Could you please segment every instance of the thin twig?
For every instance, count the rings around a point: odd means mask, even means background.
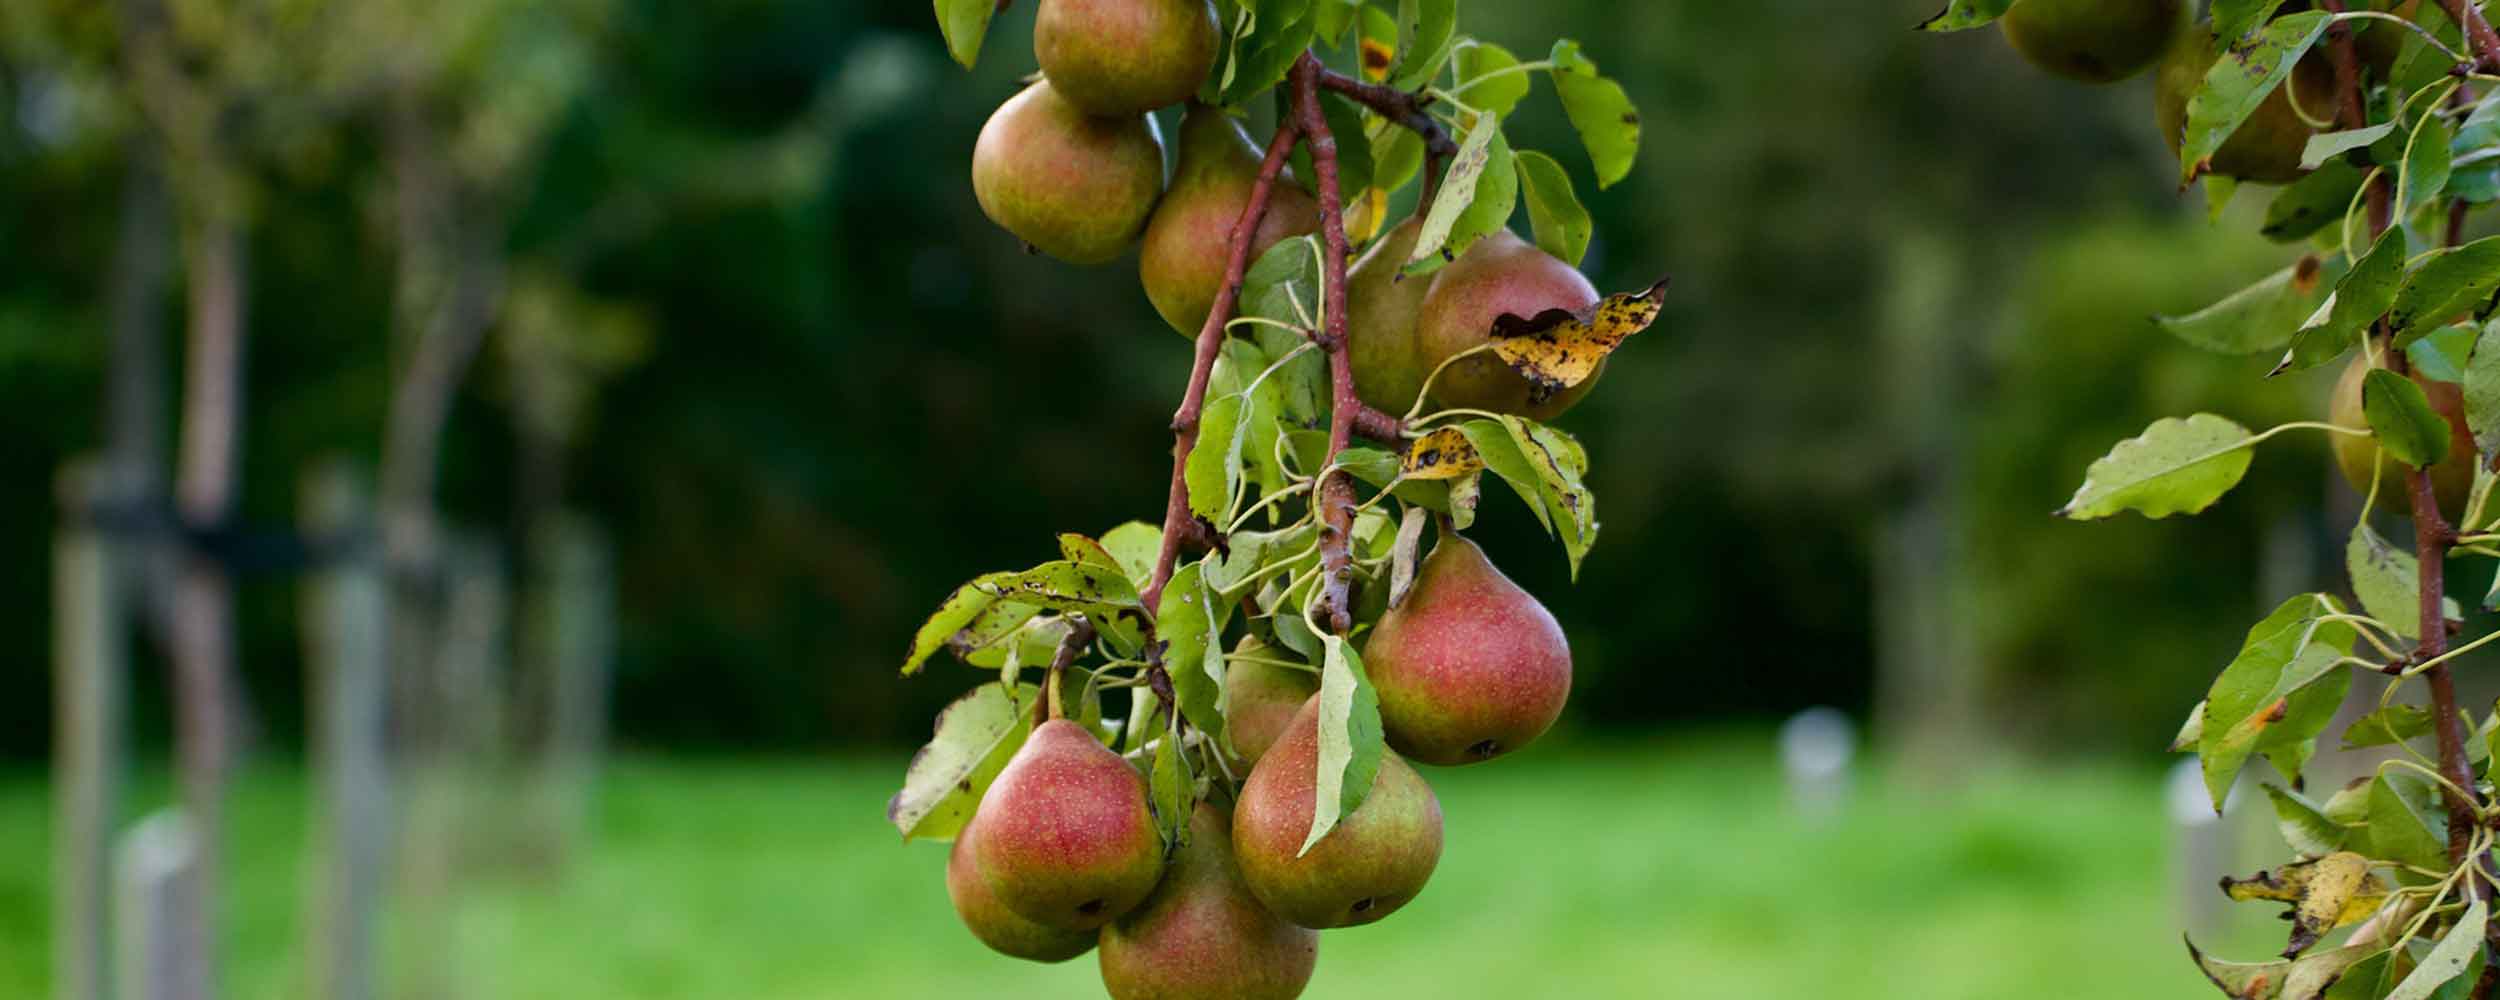
[[[1431,204],[1447,164],[1457,151],[1456,143],[1445,128],[1425,110],[1431,102],[1430,95],[1404,91],[1386,85],[1370,83],[1318,66],[1314,58],[1306,55],[1305,60],[1313,63],[1318,87],[1345,96],[1365,106],[1389,121],[1417,134],[1424,142],[1426,159],[1423,173],[1420,206],[1427,207]]]
[[[1311,155],[1321,215],[1321,234],[1326,245],[1324,261],[1324,327],[1318,341],[1329,357],[1333,390],[1332,420],[1327,460],[1316,494],[1321,524],[1322,577],[1318,608],[1328,613],[1331,630],[1342,635],[1351,628],[1351,534],[1355,508],[1351,475],[1337,465],[1338,456],[1350,446],[1358,411],[1365,408],[1356,393],[1347,343],[1348,324],[1345,277],[1350,248],[1344,229],[1337,146],[1317,97],[1324,68],[1315,57],[1306,53],[1289,76],[1295,115]]]
[[[2500,72],[2500,32],[2496,32],[2475,4],[2462,0],[2445,0],[2445,7],[2451,19],[2463,26],[2465,35],[2475,56],[2475,66],[2486,72]]]

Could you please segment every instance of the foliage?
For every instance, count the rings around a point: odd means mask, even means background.
[[[2491,312],[2500,264],[2462,234],[2477,186],[2457,184],[2457,165],[2500,154],[2500,136],[2468,134],[2500,90],[2481,95],[2461,78],[2500,61],[2500,42],[2470,4],[2462,26],[2429,4],[2385,66],[2365,64],[2350,34],[2375,15],[2330,8],[2268,15],[2273,5],[2215,5],[2222,53],[2188,99],[2179,176],[2205,179],[2216,203],[2229,201],[2237,182],[2213,174],[2215,155],[2280,87],[2299,99],[2294,70],[2308,57],[2333,61],[2340,86],[2337,131],[2311,138],[2306,167],[2340,160],[2364,171],[2336,212],[2305,179],[2286,186],[2269,212],[2269,236],[2309,244],[2289,267],[2207,309],[2163,324],[2199,349],[2254,354],[2288,344],[2274,372],[2323,366],[2360,350],[2371,367],[2358,384],[2361,425],[2294,421],[2257,434],[2212,413],[2160,421],[2093,464],[2063,516],[2084,521],[2133,510],[2153,518],[2209,508],[2241,481],[2257,445],[2304,428],[2366,441],[2370,455],[2383,455],[2346,553],[2356,609],[2324,593],[2295,595],[2255,627],[2183,727],[2174,747],[2197,752],[2217,811],[2249,759],[2263,755],[2288,785],[2267,788],[2297,861],[2223,886],[2232,899],[2286,902],[2292,932],[2279,960],[2237,964],[2190,952],[2215,987],[2242,1000],[2490,995],[2484,924],[2496,878],[2478,862],[2491,847],[2491,753],[2479,734],[2500,728],[2500,715],[2475,714],[2457,703],[2449,673],[2460,655],[2498,638],[2493,631],[2450,648],[2449,633],[2461,614],[2445,592],[2450,557],[2500,559],[2485,528],[2493,455],[2451,456],[2452,420],[2472,425],[2473,413],[2442,414],[2420,380],[2468,381],[2477,359],[2456,356]],[[2347,727],[2346,745],[2394,745],[2404,753],[2320,805],[2299,796],[2304,768],[2358,670],[2390,674],[2377,711]],[[2474,491],[2457,525],[2446,523],[2425,469],[2451,459],[2475,464]],[[2372,527],[2367,514],[2381,500],[2412,515],[2413,548],[2400,549]],[[1954,31],[1986,23],[2003,10],[1959,3],[1928,27]],[[2417,679],[2427,691],[2426,709],[2393,701]],[[2303,319],[2293,319],[2331,273],[2333,290]],[[2358,924],[2336,947],[2321,947],[2328,933]],[[2430,334],[2460,322],[2467,327],[2443,343]]]

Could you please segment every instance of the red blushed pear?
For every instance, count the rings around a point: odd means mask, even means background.
[[[1162,191],[1162,146],[1151,119],[1141,114],[1114,118],[1087,116],[1046,81],[1033,84],[1005,102],[991,117],[976,139],[971,174],[976,199],[986,215],[1032,248],[1071,264],[1100,264],[1116,258],[1137,241]]]
[[[1221,37],[1213,7],[1205,0],[1040,0],[1034,27],[1035,56],[1042,70],[1069,99],[1090,114],[1105,116],[1133,115],[1180,102],[1194,95],[1216,59]]]
[[[973,856],[978,849],[978,816],[973,823],[960,833],[950,853],[946,873],[947,892],[961,920],[976,937],[993,950],[1012,957],[1047,963],[1063,962],[1090,951],[1096,944],[1095,932],[1054,930],[1027,919],[1002,906],[978,872]]]
[[[1245,884],[1271,912],[1301,927],[1324,929],[1372,923],[1399,909],[1421,891],[1439,861],[1443,843],[1442,814],[1435,794],[1414,769],[1394,753],[1384,751],[1374,783],[1365,801],[1304,854],[1299,854],[1312,824],[1319,757],[1317,696],[1312,697],[1253,770],[1238,798],[1233,823],[1234,850]]]
[[[1245,769],[1260,760],[1280,737],[1305,701],[1318,690],[1317,676],[1310,671],[1248,660],[1236,660],[1227,667],[1225,724],[1236,762]]]
[[[1559,716],[1571,690],[1571,655],[1566,637],[1548,610],[1498,570],[1473,542],[1447,533],[1424,560],[1405,600],[1384,615],[1367,640],[1363,660],[1378,697],[1388,745],[1417,761],[1451,766],[1486,760],[1519,749],[1545,732]]]
[[[1151,892],[1163,870],[1163,843],[1148,804],[1147,788],[1138,773],[1076,722],[1061,719],[1040,726],[996,778],[979,808],[973,863],[1000,905],[1043,927],[1067,931],[1093,930],[1131,910]]]
[[[1189,842],[1181,848],[1152,896],[1142,906],[1102,931],[1099,959],[1104,984],[1112,1000],[1289,1000],[1300,995],[1315,970],[1318,933],[1288,923],[1267,910],[1244,885],[1231,843],[1231,817],[1213,804],[1201,803],[1192,816]]]
[[[1139,255],[1141,284],[1158,315],[1182,335],[1195,338],[1212,308],[1228,264],[1232,234],[1256,184],[1263,156],[1239,124],[1221,109],[1192,104],[1181,123],[1175,171],[1168,190],[1147,221]],[[1271,186],[1268,204],[1250,247],[1252,262],[1283,239],[1316,232],[1320,223],[1316,201],[1282,176]]]
[[[1600,294],[1579,271],[1503,229],[1479,238],[1453,262],[1434,274],[1418,308],[1414,336],[1417,382],[1450,358],[1493,341],[1497,319],[1506,314],[1531,319],[1550,309],[1580,310],[1598,303]],[[1452,362],[1429,386],[1430,396],[1448,406],[1524,416],[1542,422],[1560,417],[1593,388],[1603,367],[1579,384],[1542,399],[1535,399],[1531,382],[1489,351]]]

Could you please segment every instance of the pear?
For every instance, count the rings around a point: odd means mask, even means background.
[[[1095,946],[1097,934],[1086,931],[1062,931],[1043,926],[1018,915],[1001,905],[977,870],[974,854],[978,849],[978,811],[973,822],[959,834],[950,853],[946,873],[947,892],[960,918],[976,937],[992,949],[1008,956],[1046,963],[1059,963],[1083,954]]]
[[[1035,56],[1043,72],[1070,102],[1096,116],[1131,116],[1180,102],[1194,96],[1216,60],[1220,39],[1215,11],[1208,0],[1041,0],[1034,27]]]
[[[2088,83],[2109,83],[2135,75],[2161,58],[2167,46],[2193,16],[2188,0],[2020,0],[2000,19],[2001,30],[2014,49],[2035,66],[2055,75]]]
[[[973,155],[972,179],[976,198],[986,215],[1035,250],[1074,264],[1099,264],[1116,258],[1137,239],[1156,203],[1162,187],[1162,144],[1151,119],[1141,114],[1114,118],[1088,116],[1064,99],[1047,80],[1026,88],[1003,104],[981,129]]]
[[[2477,445],[2465,420],[2462,390],[2458,383],[2430,380],[2416,372],[2410,377],[2424,389],[2434,409],[2447,419],[2452,433],[2447,458],[2427,468],[2441,513],[2452,523],[2463,515],[2473,484]],[[2407,466],[2383,455],[2376,438],[2337,434],[2329,436],[2340,471],[2355,490],[2366,495],[2371,488],[2373,463],[2382,463],[2377,507],[2409,517],[2411,506],[2404,477]],[[2361,387],[2371,366],[2367,355],[2356,355],[2339,378],[2331,396],[2329,420],[2341,427],[2368,428]]]
[[[1027,920],[1054,930],[1079,931],[1097,929],[1138,905],[1151,891],[1163,872],[1163,843],[1148,804],[1147,788],[1136,771],[1077,722],[1061,719],[1040,725],[995,779],[978,810],[974,865],[998,903]]]
[[[2296,98],[2314,117],[2332,119],[2333,70],[2323,59],[2305,58],[2295,68],[2291,80],[2271,93],[2210,158],[2210,173],[2258,183],[2285,183],[2302,177],[2301,162],[2313,130],[2292,103]],[[2211,28],[2200,23],[2181,33],[2157,72],[2155,116],[2158,129],[2175,156],[2184,141],[2188,98],[2197,90],[2216,59]]]
[[[1268,911],[1244,886],[1231,844],[1231,817],[1213,803],[1201,803],[1191,817],[1189,838],[1146,903],[1101,931],[1100,969],[1107,992],[1113,1000],[1289,1000],[1300,995],[1313,974],[1319,934],[1286,922]]]
[[[1377,695],[1388,745],[1410,758],[1429,764],[1454,765],[1488,760],[1520,748],[1544,733],[1560,715],[1571,689],[1571,655],[1566,638],[1549,611],[1500,572],[1472,541],[1447,533],[1420,565],[1412,590],[1383,616],[1366,641],[1363,660]]]
[[[1318,690],[1317,676],[1308,670],[1237,659],[1227,665],[1225,683],[1225,726],[1235,762],[1246,768],[1261,759],[1276,742],[1305,701]],[[1292,654],[1271,649],[1253,639],[1245,639],[1244,651],[1282,657]]]
[[[1414,768],[1393,752],[1383,751],[1375,780],[1365,800],[1307,852],[1297,857],[1311,827],[1318,762],[1318,698],[1306,701],[1286,731],[1251,772],[1240,793],[1233,821],[1234,848],[1244,882],[1270,911],[1299,926],[1320,930],[1371,923],[1399,909],[1423,889],[1438,861],[1442,847],[1442,813],[1436,797]]]
[[[1347,280],[1348,318],[1347,349],[1358,395],[1367,405],[1393,415],[1402,415],[1416,402],[1428,373],[1418,361],[1415,340],[1416,321],[1432,277],[1401,277],[1400,272],[1420,235],[1421,221],[1411,218],[1390,229],[1349,268]]]
[[[1262,156],[1241,126],[1221,109],[1193,104],[1183,116],[1177,161],[1170,188],[1147,223],[1140,255],[1140,280],[1157,313],[1176,330],[1193,339],[1204,324],[1224,276],[1233,231],[1254,187]],[[1252,247],[1251,261],[1285,238],[1315,232],[1320,222],[1316,203],[1298,187],[1280,178],[1273,187]]]
[[[1576,269],[1505,230],[1497,230],[1481,238],[1435,275],[1419,306],[1415,334],[1419,380],[1456,354],[1491,342],[1497,317],[1507,314],[1529,319],[1549,309],[1581,310],[1600,300],[1595,288]],[[1531,402],[1531,383],[1489,352],[1454,362],[1429,386],[1432,397],[1450,407],[1470,408],[1549,421],[1565,413],[1595,385],[1597,374],[1540,402]]]

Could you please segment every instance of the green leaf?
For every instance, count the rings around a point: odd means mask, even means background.
[[[994,668],[1000,665],[1011,650],[1018,650],[1024,645],[1026,633],[1048,630],[1057,619],[1038,624],[1033,621],[1042,610],[1038,606],[1008,601],[996,601],[946,640],[945,646],[960,659],[973,666]],[[1043,641],[1049,644],[1057,642],[1055,635]]]
[[[2336,662],[2349,652],[2356,635],[2351,625],[2318,621],[2320,615],[2339,609],[2330,596],[2304,593],[2285,602],[2249,631],[2240,651],[2216,678],[2208,693],[2198,748],[2206,783],[2217,810],[2247,758],[2264,746],[2307,738],[2297,732],[2281,738],[2268,730],[2293,719],[2292,697],[2335,671]]]
[[[2307,255],[2294,264],[2195,313],[2174,317],[2156,317],[2156,322],[2167,332],[2192,345],[2216,353],[2247,354],[2279,349],[2291,340],[2305,318],[2315,311],[2325,292],[2326,273],[2319,258]]]
[[[1620,85],[1600,75],[1596,64],[1582,53],[1577,42],[1564,38],[1555,44],[1549,57],[1554,67],[1550,73],[1567,115],[1591,156],[1601,189],[1610,187],[1629,173],[1637,154],[1642,129],[1638,112]]]
[[[2362,388],[2364,414],[2382,449],[2394,458],[2419,470],[2444,460],[2450,448],[2450,430],[2443,417],[2433,408],[2424,389],[2410,378],[2380,367],[2367,371]]]
[[[1332,48],[1341,44],[1349,27],[1353,24],[1358,14],[1364,7],[1363,0],[1314,0],[1314,12],[1317,36]]]
[[[1033,699],[1039,696],[1038,685],[1020,685],[1013,693],[996,684],[984,684],[953,702],[936,716],[933,740],[915,753],[907,768],[903,785],[888,802],[887,816],[906,839],[950,840],[967,824],[988,786],[1030,733]]]
[[[2276,992],[2268,987],[2281,983],[2288,974],[2292,963],[2288,958],[2258,963],[2227,962],[2207,955],[2190,943],[2189,948],[2192,958],[2209,980],[2230,998],[2275,998]]]
[[[1573,579],[1586,553],[1594,544],[1598,530],[1594,497],[1580,481],[1586,470],[1585,452],[1574,438],[1554,428],[1514,416],[1505,416],[1502,420],[1520,454],[1537,476],[1536,494],[1545,511],[1552,517],[1552,529],[1563,543]]]
[[[2401,338],[2423,327],[2442,325],[2480,311],[2500,288],[2500,237],[2490,237],[2455,247],[2438,249],[2426,254],[2422,262],[2406,275],[2396,295],[2388,319]]]
[[[1399,190],[1415,178],[1423,165],[1425,150],[1422,140],[1416,133],[1395,124],[1383,121],[1374,131],[1372,139],[1373,161],[1372,176],[1374,186],[1385,191]]]
[[[2210,12],[2217,43],[2226,44],[2241,40],[2270,18],[2283,0],[2215,0]]]
[[[1461,43],[1455,53],[1456,98],[1467,105],[1507,117],[1519,102],[1531,92],[1531,80],[1527,73],[1515,71],[1520,63],[1516,56],[1501,46],[1471,38]]]
[[[1449,234],[1445,252],[1452,255],[1462,253],[1482,237],[1507,228],[1509,218],[1515,213],[1520,185],[1514,155],[1505,136],[1495,127],[1492,137],[1486,165],[1476,182],[1472,197]],[[1436,269],[1444,258],[1434,257],[1426,270]]]
[[[1183,472],[1192,516],[1219,527],[1229,523],[1232,501],[1242,479],[1243,418],[1247,400],[1236,393],[1207,401],[1202,412],[1198,436],[1188,456]]]
[[[2500,450],[2500,320],[2483,326],[2467,364],[2462,389],[2466,421],[2481,453],[2487,455]]]
[[[2458,323],[2412,338],[2404,350],[2414,376],[2434,382],[2462,383],[2479,329],[2471,325]]]
[[[1487,113],[1478,115],[1458,142],[1458,149],[1448,165],[1433,202],[1420,225],[1416,242],[1403,270],[1408,276],[1425,274],[1450,261],[1466,248],[1463,243],[1453,245],[1465,227],[1460,224],[1476,203],[1479,182],[1494,168],[1493,147],[1501,138],[1498,115]],[[1506,173],[1513,169],[1505,156],[1501,168]],[[1515,173],[1511,190],[1515,198]]]
[[[2432,202],[2444,192],[2452,169],[2451,148],[2453,134],[2443,116],[2427,113],[2417,125],[2409,140],[2398,181],[2398,218],[2410,216],[2415,210]]]
[[[2442,986],[2464,975],[2482,952],[2488,915],[2486,904],[2477,893],[2467,892],[2471,900],[2466,911],[2421,960],[2420,964],[2386,996],[2384,1000],[2427,1000]]]
[[[1056,610],[1107,613],[1120,610],[1141,608],[1137,590],[1124,575],[1073,562],[1059,561],[1043,564],[1027,571],[989,574],[977,580],[975,584],[1006,598]]]
[[[2339,358],[2358,343],[2363,330],[2386,314],[2393,304],[2405,275],[2406,242],[2403,227],[2392,227],[2345,273],[2324,308],[2301,330],[2277,371],[2312,368]]]
[[[1101,544],[1114,558],[1141,592],[1149,580],[1160,554],[1161,530],[1159,526],[1131,520],[1102,535]]]
[[[1226,732],[1222,707],[1225,693],[1221,635],[1231,604],[1217,602],[1204,585],[1205,560],[1177,569],[1163,590],[1156,618],[1156,635],[1163,644],[1162,660],[1184,719],[1206,734]]]
[[[1461,429],[1488,469],[1511,486],[1528,506],[1542,527],[1550,534],[1555,531],[1554,521],[1543,500],[1539,472],[1530,464],[1505,423],[1479,419],[1461,424]]]
[[[2327,817],[2319,808],[2301,795],[2269,783],[2261,786],[2271,801],[2277,820],[2278,831],[2292,850],[2305,857],[2319,857],[2341,849],[2348,836],[2347,830]]]
[[[2206,202],[2206,220],[2208,224],[2218,224],[2241,185],[2236,178],[2209,174],[2201,180]]]
[[[1933,32],[1953,32],[1984,26],[2001,17],[2016,0],[1951,0],[1945,9],[1917,26],[1917,30]]]
[[[2284,779],[2295,784],[2302,784],[2305,765],[2315,753],[2318,735],[2331,725],[2350,688],[2352,677],[2351,670],[2334,668],[2332,661],[2322,657],[2301,663],[2306,670],[2324,669],[2324,673],[2291,691],[2283,700],[2285,709],[2282,719],[2266,727],[2254,747]]]
[[[2076,520],[2100,519],[2131,509],[2156,520],[2177,513],[2197,513],[2210,506],[2239,482],[2251,462],[2249,431],[2234,422],[2211,414],[2198,414],[2185,419],[2168,418],[2154,422],[2141,436],[2123,441],[2089,467],[2084,483],[2058,515]]]
[[[1167,722],[1154,746],[1148,777],[1149,801],[1167,850],[1177,848],[1187,841],[1190,816],[1196,801],[1196,789],[1178,727]]]
[[[2395,122],[2386,122],[2368,127],[2315,134],[2308,139],[2300,166],[2305,170],[2313,170],[2353,150],[2366,148],[2392,134],[2396,126]]]
[[[908,676],[918,672],[928,658],[945,645],[947,640],[999,601],[998,595],[974,583],[963,585],[953,592],[916,632],[901,669],[903,675]]]
[[[2269,206],[2260,233],[2275,242],[2292,243],[2302,241],[2343,218],[2367,175],[2362,170],[2341,158],[2327,163],[2280,190]]]
[[[1313,0],[1257,0],[1243,4],[1248,28],[1245,32],[1237,25],[1230,51],[1232,55],[1219,77],[1218,104],[1234,108],[1281,83],[1296,60],[1310,47],[1317,33],[1318,19],[1313,10]]]
[[[975,65],[988,27],[997,8],[996,0],[935,0],[935,13],[950,53],[967,70]]]
[[[2419,706],[2399,703],[2377,710],[2352,723],[2343,735],[2343,748],[2349,750],[2400,743],[2428,734],[2431,730],[2432,717],[2429,711]]]
[[[2397,970],[2390,968],[2390,961],[2395,952],[2381,951],[2350,967],[2322,996],[2322,1000],[2379,1000],[2394,983]]]
[[[1533,150],[1521,150],[1514,155],[1518,176],[1524,189],[1536,244],[1540,249],[1574,267],[1580,266],[1593,233],[1593,223],[1590,214],[1580,201],[1564,168],[1552,156]]]
[[[2331,19],[2324,11],[2305,11],[2274,20],[2253,38],[2232,45],[2210,68],[2200,88],[2189,98],[2184,139],[2180,152],[2182,185],[2208,171],[2211,158],[2241,125],[2286,79],[2301,58],[2324,33]]]
[[[1357,650],[1341,635],[1321,636],[1325,651],[1319,695],[1318,728],[1318,771],[1314,786],[1314,805],[1311,829],[1297,856],[1304,855],[1325,837],[1344,816],[1351,815],[1367,797],[1377,773],[1384,748],[1378,702]]]
[[[1448,59],[1456,28],[1456,0],[1399,0],[1399,61],[1391,73],[1390,85],[1402,90],[1413,90],[1431,81]]]
[[[2364,521],[2356,524],[2347,546],[2347,570],[2353,590],[2366,612],[2400,635],[2418,639],[2419,595],[2416,559],[2412,553],[2395,548]]]

